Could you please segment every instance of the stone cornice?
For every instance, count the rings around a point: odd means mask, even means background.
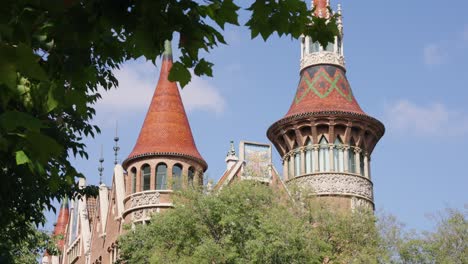
[[[323,64],[335,65],[340,67],[346,70],[345,65],[345,61],[344,56],[338,54],[334,52],[326,51],[319,51],[321,52],[317,52],[306,54],[304,56],[300,62],[300,69],[301,71],[306,68],[311,66]]]
[[[379,131],[375,131],[380,137],[384,135],[385,129],[384,125],[378,120],[370,116],[363,114],[350,112],[338,111],[320,111],[318,112],[309,112],[297,114],[285,117],[276,122],[271,125],[267,131],[267,137],[271,140],[273,140],[273,136],[278,129],[289,123],[292,123],[296,121],[300,121],[302,119],[312,117],[328,117],[332,118],[337,116],[350,118],[368,122],[376,126]]]
[[[126,159],[122,164],[122,166],[126,169],[128,164],[135,160],[150,159],[148,158],[159,157],[165,157],[170,156],[178,158],[185,158],[191,160],[192,160],[198,163],[203,167],[203,171],[206,171],[208,167],[207,163],[203,160],[193,156],[179,153],[171,152],[153,152],[149,153],[146,153],[138,155],[131,156]]]

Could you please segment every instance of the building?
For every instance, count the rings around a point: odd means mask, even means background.
[[[364,113],[354,97],[346,75],[343,44],[343,26],[339,18],[340,35],[324,48],[308,36],[301,38],[301,63],[300,78],[295,97],[288,112],[268,129],[267,135],[283,159],[282,177],[272,164],[272,145],[245,141],[240,142],[238,157],[232,141],[226,159],[226,170],[214,188],[221,189],[233,182],[246,179],[259,181],[273,187],[279,192],[288,192],[289,186],[297,186],[338,208],[351,209],[359,206],[374,207],[370,165],[372,151],[385,131],[382,123]],[[111,187],[100,184],[98,198],[83,197],[72,200],[70,206],[64,201],[54,233],[65,236],[58,244],[62,252],[61,256],[44,256],[42,264],[99,263],[114,263],[118,257],[117,239],[124,231],[124,225],[146,224],[153,213],[160,213],[172,207],[171,195],[175,191],[192,186],[203,185],[203,174],[208,166],[197,149],[179,92],[177,84],[167,80],[172,64],[171,42],[166,42],[159,80],[138,138],[132,151],[123,163],[115,165]],[[331,15],[328,0],[313,0],[316,16],[327,18]],[[86,185],[83,179],[79,186]],[[337,12],[341,14],[340,6]]]

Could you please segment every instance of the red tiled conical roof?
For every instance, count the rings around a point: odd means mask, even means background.
[[[57,222],[54,229],[54,236],[63,235],[62,239],[61,239],[57,241],[57,245],[61,251],[63,249],[65,239],[64,238],[66,230],[66,227],[68,223],[69,219],[68,197],[64,197],[62,201],[61,206],[57,220]]]
[[[147,113],[138,138],[133,150],[127,160],[147,155],[164,154],[188,156],[201,162],[206,169],[206,164],[196,147],[186,113],[181,98],[177,84],[168,80],[169,73],[173,63],[170,42],[167,41],[159,78],[152,100]]]
[[[332,65],[316,65],[307,68],[302,71],[300,80],[295,97],[288,112],[287,111],[286,117],[304,113],[314,112],[335,111],[351,112],[352,113],[365,114],[354,97],[349,83],[346,77],[345,72],[342,68]]]

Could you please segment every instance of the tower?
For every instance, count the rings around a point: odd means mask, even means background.
[[[53,236],[59,239],[56,242],[56,247],[61,251],[65,250],[64,249],[66,232],[69,219],[69,213],[68,198],[66,195],[62,200],[61,205],[57,219],[57,221],[55,224]],[[56,255],[51,255],[46,250],[42,259],[42,264],[60,264],[60,256]]]
[[[203,184],[203,173],[207,168],[207,164],[197,150],[178,88],[176,83],[168,80],[169,73],[173,63],[172,56],[171,43],[166,41],[160,73],[160,77],[138,138],[132,151],[126,160],[122,164],[127,173],[125,177],[125,209],[123,216],[126,222],[140,222],[149,220],[151,213],[172,207],[171,197],[171,192],[190,186]]]
[[[295,96],[287,114],[278,121],[271,125],[267,132],[267,136],[272,142],[282,157],[284,178],[288,186],[293,185],[309,191],[320,200],[328,202],[338,208],[352,209],[358,206],[366,206],[374,209],[373,194],[373,185],[371,180],[370,165],[371,155],[375,146],[386,130],[381,122],[363,112],[353,94],[346,76],[346,71],[343,48],[343,29],[341,16],[338,19],[339,36],[335,37],[335,41],[323,47],[316,41],[309,36],[301,37],[300,79]],[[329,0],[312,0],[315,10],[314,15],[325,18],[330,18]],[[341,15],[341,7],[339,5],[337,13]]]

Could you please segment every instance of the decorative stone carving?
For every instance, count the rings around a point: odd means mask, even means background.
[[[306,54],[304,56],[301,60],[300,69],[302,70],[307,67],[314,65],[323,64],[330,64],[339,66],[345,68],[345,63],[344,56],[338,54],[334,52],[320,51],[322,52],[317,52]]]
[[[156,192],[152,193],[141,193],[130,198],[130,206],[131,208],[148,205],[155,205],[160,203],[160,194],[159,192]]]
[[[124,199],[125,209],[123,213],[124,219],[127,215],[131,214],[134,221],[144,220],[150,218],[150,214],[156,211],[160,207],[172,207],[172,203],[165,203],[161,202],[161,191],[143,191],[145,192],[135,193],[128,196]],[[168,193],[173,191],[162,191],[163,193],[166,192]]]
[[[348,195],[360,197],[366,199],[371,202],[373,201],[373,187],[371,181],[365,178],[354,175],[343,173],[318,173],[294,178],[289,181],[287,185],[295,185],[302,188],[309,189],[317,195]]]

